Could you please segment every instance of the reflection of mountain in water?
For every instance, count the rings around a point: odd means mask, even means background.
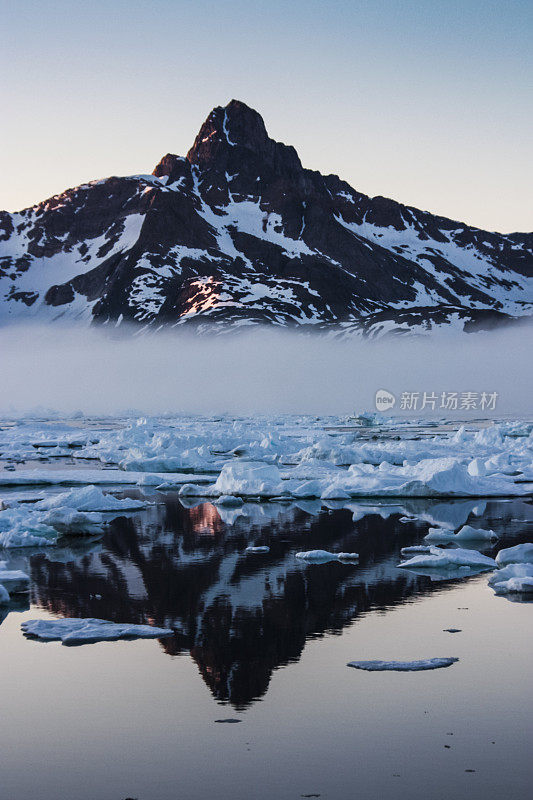
[[[398,506],[350,504],[339,510],[322,509],[316,504],[286,505],[246,505],[244,509],[225,511],[205,502],[186,509],[175,497],[169,496],[161,503],[133,517],[116,519],[110,526],[101,545],[85,551],[48,552],[33,555],[29,566],[19,559],[19,566],[31,570],[34,602],[62,616],[94,616],[112,620],[175,627],[176,637],[160,643],[171,656],[189,650],[216,699],[242,708],[266,692],[273,669],[299,658],[308,638],[339,631],[367,610],[397,604],[417,593],[430,591],[440,585],[397,568],[400,547],[419,542],[427,529],[427,522],[450,522],[455,526],[480,513],[493,528],[505,527],[513,517],[523,517],[524,503],[427,502],[415,501]],[[301,564],[294,559],[295,550],[315,548],[360,552],[360,565],[333,563],[318,566]],[[250,543],[270,545],[269,555],[244,554],[244,549]],[[399,517],[407,513],[417,515],[418,520],[400,524]]]

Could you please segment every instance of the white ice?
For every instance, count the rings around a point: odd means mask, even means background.
[[[510,564],[523,563],[533,564],[533,543],[526,543],[524,544],[519,544],[510,548],[506,548],[499,551],[496,557],[496,563],[499,568],[504,567]]]
[[[511,563],[506,566],[498,570],[489,578],[488,583],[494,590],[497,594],[518,593],[533,593],[533,563]]]
[[[295,557],[301,560],[318,563],[323,563],[334,560],[343,561],[357,561],[360,556],[356,553],[345,553],[343,552],[335,553],[319,549],[315,549],[315,550],[296,552]]]
[[[58,620],[30,620],[22,623],[21,628],[26,636],[47,641],[61,640],[62,644],[71,645],[123,639],[148,638],[158,638],[172,635],[172,630],[167,628],[160,628],[144,625],[115,623],[99,619],[65,618]]]
[[[366,671],[420,671],[437,669],[447,667],[460,660],[455,657],[446,657],[444,658],[434,658],[411,661],[384,661],[380,660],[362,661],[353,661],[348,663],[347,666]]]
[[[29,592],[29,586],[30,580],[27,574],[20,570],[7,570],[2,567],[0,569],[0,583],[9,594],[25,593]]]
[[[135,510],[142,508],[148,504],[144,501],[129,498],[119,499],[110,494],[104,494],[100,488],[94,485],[89,485],[80,489],[75,489],[52,496],[36,503],[36,507],[40,510],[50,510],[64,507],[86,512],[101,512]]]
[[[446,570],[459,568],[472,569],[478,571],[495,569],[496,565],[495,560],[474,550],[458,548],[456,549],[441,549],[434,546],[430,546],[429,553],[415,556],[407,561],[400,563],[398,566],[402,568],[433,569]]]

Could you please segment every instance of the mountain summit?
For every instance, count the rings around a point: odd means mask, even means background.
[[[234,99],[227,106],[214,108],[206,119],[186,157],[167,153],[151,174],[108,178],[79,186],[18,213],[0,212],[0,321],[64,319],[118,325],[128,322],[145,326],[184,325],[210,330],[257,323],[377,335],[390,332],[427,331],[437,325],[451,325],[468,330],[532,314],[533,234],[517,233],[506,235],[487,232],[380,197],[371,198],[356,191],[338,177],[304,169],[294,148],[270,139],[260,114]]]
[[[229,167],[236,166],[240,172],[245,164],[250,168],[274,170],[278,175],[287,172],[300,172],[302,167],[295,149],[270,139],[261,115],[240,101],[232,100],[226,107],[216,107],[208,116],[187,155],[189,162],[203,169],[215,166],[219,171],[225,165]]]

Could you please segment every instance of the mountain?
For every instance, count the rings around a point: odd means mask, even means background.
[[[210,331],[217,327],[267,324],[369,334],[427,330],[443,323],[470,330],[529,316],[533,305],[533,233],[491,233],[380,197],[368,198],[337,177],[303,168],[294,148],[270,139],[260,114],[235,99],[225,107],[217,107],[209,114],[186,157],[165,154],[150,176],[112,177],[79,186],[18,213],[0,212],[0,322],[66,320],[120,325],[127,322],[152,327],[184,325]]]

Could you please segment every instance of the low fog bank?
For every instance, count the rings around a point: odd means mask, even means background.
[[[16,326],[0,330],[0,413],[8,415],[45,407],[64,413],[113,414],[132,409],[146,414],[171,412],[258,413],[280,412],[345,414],[373,409],[376,390],[384,388],[398,397],[391,414],[399,412],[401,392],[475,392],[498,392],[495,416],[529,415],[532,411],[531,347],[533,328],[529,326],[497,332],[374,341],[355,339],[341,341],[271,329],[256,329],[237,335],[195,337],[192,333],[160,333],[147,336],[130,335],[112,338],[103,330],[57,327]],[[466,412],[441,410],[437,405],[435,415],[462,418]],[[404,412],[409,416],[421,416],[420,409]],[[478,411],[474,416],[491,415]]]

